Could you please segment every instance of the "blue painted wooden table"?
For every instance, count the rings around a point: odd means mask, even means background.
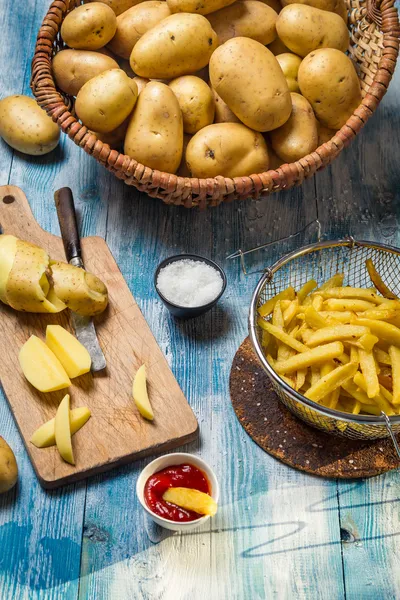
[[[203,529],[187,535],[171,535],[147,521],[135,498],[135,482],[143,461],[53,492],[45,492],[39,486],[4,397],[0,396],[0,433],[12,445],[20,467],[19,486],[11,493],[0,496],[0,600],[63,599],[162,600],[298,598],[361,599],[400,598],[399,508],[400,492],[398,472],[352,482],[322,480],[290,469],[263,452],[246,434],[236,419],[229,399],[228,380],[233,355],[246,334],[248,304],[258,276],[243,277],[237,263],[225,261],[226,256],[239,247],[246,248],[294,232],[318,216],[325,236],[335,237],[350,233],[359,237],[400,245],[400,113],[399,109],[400,71],[378,111],[354,144],[329,168],[301,188],[257,201],[232,204],[202,212],[167,207],[118,181],[64,137],[56,152],[41,158],[28,158],[0,143],[0,183],[19,185],[26,193],[38,222],[49,231],[59,233],[52,193],[61,186],[71,186],[77,199],[82,234],[104,236],[200,422],[201,440],[185,449],[206,458],[215,469],[223,489],[219,514]],[[226,267],[229,283],[223,301],[212,313],[191,322],[175,323],[157,299],[152,284],[152,275],[160,259],[181,251],[206,254]],[[2,42],[0,46],[1,96],[29,91],[30,64],[35,36],[47,8],[48,0],[2,1],[0,15]],[[272,263],[285,248],[280,246],[257,258],[259,267]]]

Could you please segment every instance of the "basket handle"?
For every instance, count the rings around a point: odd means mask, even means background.
[[[396,452],[400,460],[400,448],[397,440],[392,428],[389,417],[388,416],[384,411],[381,411],[381,415],[384,417],[387,430],[391,438]]]

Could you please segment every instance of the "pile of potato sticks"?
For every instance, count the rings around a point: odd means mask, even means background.
[[[355,414],[381,415],[382,410],[388,415],[400,414],[400,300],[383,282],[372,261],[368,258],[366,265],[374,288],[343,287],[344,274],[336,274],[318,288],[316,280],[310,280],[296,293],[293,287],[288,287],[259,307],[258,325],[262,328],[262,347],[269,364],[286,383],[310,400],[335,410]]]

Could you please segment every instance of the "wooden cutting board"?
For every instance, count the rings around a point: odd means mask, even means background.
[[[101,278],[108,287],[110,304],[106,311],[95,320],[99,340],[107,361],[107,370],[94,374],[90,373],[73,380],[70,389],[71,407],[89,406],[92,416],[82,430],[73,436],[73,443],[76,467],[63,462],[55,447],[39,450],[28,441],[37,427],[54,416],[58,405],[67,390],[50,393],[40,393],[26,381],[19,366],[18,353],[23,343],[33,334],[44,339],[47,324],[59,324],[73,331],[70,325],[68,310],[56,315],[29,314],[15,311],[0,302],[0,329],[2,349],[0,364],[0,379],[32,463],[42,486],[51,489],[132,461],[144,456],[169,450],[195,439],[199,433],[197,421],[129,289],[105,241],[97,236],[82,239],[83,256],[86,268]],[[3,233],[11,234],[45,248],[53,259],[65,260],[61,238],[45,232],[34,219],[25,195],[19,188],[12,186],[0,186],[0,223]],[[144,362],[147,367],[149,392],[155,415],[154,422],[148,422],[139,415],[132,398],[132,381],[134,373]]]

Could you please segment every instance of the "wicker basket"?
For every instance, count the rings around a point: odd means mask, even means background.
[[[318,170],[328,165],[357,134],[375,110],[386,92],[394,70],[398,54],[400,33],[398,17],[393,0],[347,0],[350,13],[349,26],[351,34],[350,53],[358,67],[362,89],[363,101],[346,123],[331,140],[297,162],[283,165],[278,169],[258,174],[231,179],[220,176],[213,179],[186,178],[150,169],[130,157],[112,149],[100,140],[76,119],[73,113],[73,99],[62,94],[56,87],[51,66],[52,56],[64,45],[60,36],[61,24],[66,14],[80,4],[82,0],[55,0],[51,5],[39,31],[32,66],[32,90],[39,104],[72,140],[120,179],[153,197],[159,198],[168,204],[205,207],[236,199],[257,198],[262,195],[299,185]]]

